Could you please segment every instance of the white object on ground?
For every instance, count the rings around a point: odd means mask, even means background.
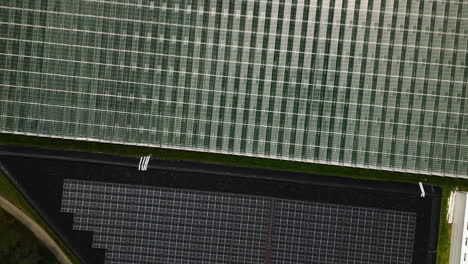
[[[144,159],[143,167],[142,170],[145,171],[147,170],[148,160],[149,162],[149,156],[146,156]]]
[[[140,160],[138,166],[138,170],[141,170],[141,168],[143,157],[140,157]]]
[[[138,166],[138,170],[142,171],[146,171],[148,167],[149,162],[151,155],[146,156],[142,157],[141,156],[140,161]]]
[[[453,214],[455,205],[456,193],[455,191],[452,191],[449,198],[448,202],[448,206],[447,215],[446,219],[449,224],[452,224],[453,222]]]
[[[425,191],[422,183],[420,182],[419,181],[419,185],[421,192],[421,197],[425,197]]]

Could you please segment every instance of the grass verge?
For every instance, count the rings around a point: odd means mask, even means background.
[[[463,190],[468,190],[468,180],[453,178],[436,176],[420,175],[405,173],[355,168],[290,161],[259,158],[211,153],[144,147],[80,141],[61,139],[56,139],[6,134],[0,134],[0,144],[6,144],[30,146],[58,149],[65,149],[106,153],[119,155],[140,156],[151,154],[157,158],[196,161],[210,163],[259,168],[300,172],[373,180],[380,180],[413,183],[421,182],[438,186],[442,188],[442,199],[440,219],[437,264],[447,264],[449,260],[450,236],[451,226],[446,223],[447,203],[450,191],[457,187]]]
[[[80,263],[71,251],[55,233],[39,216],[36,212],[22,196],[16,189],[14,185],[10,181],[1,171],[0,174],[0,195],[4,198],[8,200],[32,219],[38,224],[40,225],[42,229],[46,231],[51,238],[55,241],[60,248],[65,254],[72,263],[76,264]]]
[[[451,191],[456,187],[448,185],[442,188],[442,200],[440,217],[439,234],[438,242],[437,261],[438,264],[449,264],[450,243],[451,233],[451,229],[452,225],[447,223],[446,219],[448,206],[448,201]]]

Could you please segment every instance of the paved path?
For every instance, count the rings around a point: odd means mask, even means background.
[[[71,262],[55,242],[49,235],[48,233],[43,230],[41,226],[39,226],[36,222],[7,200],[0,195],[0,207],[6,210],[6,211],[17,219],[29,229],[33,232],[36,237],[52,252],[62,264],[71,264]]]
[[[461,263],[463,251],[462,253],[463,242],[464,236],[463,238],[463,233],[465,225],[464,222],[467,198],[465,193],[456,191],[455,198],[453,213],[453,217],[451,239],[449,258],[450,257],[449,263],[453,264]]]

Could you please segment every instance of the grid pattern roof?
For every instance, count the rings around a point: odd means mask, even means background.
[[[5,0],[0,2],[0,131],[4,132],[144,145],[363,167],[453,176],[468,176],[468,116],[465,111],[467,104],[468,52],[468,2],[461,0],[440,1],[436,0],[315,0],[223,0],[217,1],[177,0],[171,1],[125,0]]]
[[[64,183],[61,212],[74,213],[74,230],[94,231],[92,247],[106,249],[106,263],[287,263],[309,263],[313,259],[322,264],[351,263],[367,264],[376,263],[408,264],[412,262],[416,225],[416,213],[410,212],[280,199],[249,195],[221,193],[86,181],[66,179]]]

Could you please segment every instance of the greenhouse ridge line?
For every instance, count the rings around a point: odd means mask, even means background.
[[[25,104],[59,108],[70,109],[74,109],[121,114],[135,115],[144,117],[169,118],[173,119],[197,121],[210,123],[244,125],[244,123],[220,120],[206,119],[176,116],[170,115],[127,112],[115,110],[94,108],[79,107],[47,104],[30,102],[5,100],[0,100],[0,102]],[[462,128],[441,127],[437,126],[403,123],[389,122],[385,122],[366,119],[357,119],[339,116],[321,116],[313,114],[289,114],[285,112],[278,112],[267,110],[251,110],[246,108],[226,107],[222,107],[228,109],[233,109],[241,111],[258,112],[264,112],[276,114],[282,114],[295,116],[321,117],[339,120],[345,120],[369,122],[375,122],[394,125],[409,126],[416,126],[426,128],[433,128],[445,130],[458,131],[457,133],[460,133],[468,131],[468,129]],[[270,125],[254,124],[246,124],[247,126],[254,127],[260,127],[289,130],[316,132],[324,132],[334,134],[355,135],[341,132],[317,130],[302,128],[282,127]],[[438,144],[462,146],[468,146],[468,145],[439,142],[432,142]],[[404,141],[426,142],[430,143],[429,141],[417,140],[405,140]],[[169,105],[173,103],[162,100],[157,100],[165,102]],[[369,136],[367,137],[385,138],[380,136]],[[211,106],[202,104],[200,107],[206,106],[211,107]],[[141,128],[145,130],[152,130],[150,129]],[[15,117],[19,119],[24,117]],[[46,121],[49,119],[40,119]],[[14,116],[3,116],[7,117],[12,117]],[[404,139],[396,139],[400,141]],[[53,119],[48,120],[53,122]],[[217,106],[212,108],[218,108]],[[134,129],[140,129],[139,127]],[[364,136],[363,134],[358,136]]]
[[[105,1],[107,0],[82,0],[87,2],[104,3],[119,5],[132,6],[144,8],[148,8],[175,10],[179,10],[183,13],[185,9],[178,9],[166,7],[164,8],[155,6],[151,7],[151,5],[145,5],[128,3]],[[300,4],[293,4],[286,2],[282,3],[273,1],[269,2],[270,1],[263,1],[259,0],[259,1],[246,0],[246,2],[257,3],[261,4],[264,3],[274,5],[274,4],[279,5],[287,6],[304,7],[316,8],[318,7],[322,9],[331,9],[327,6],[319,6]],[[386,14],[408,15],[419,14],[417,13],[393,12],[389,11],[375,10],[362,9],[348,8],[335,8],[334,6],[333,10],[347,10],[365,12],[374,12]],[[445,16],[424,14],[421,16],[441,18],[446,18]],[[444,3],[465,4],[463,1],[458,2],[452,1],[446,0],[448,1],[438,2],[439,3]],[[452,19],[457,19],[457,17],[446,17]],[[460,18],[464,20],[468,20],[468,18]],[[234,14],[228,14],[231,15],[236,15]],[[224,13],[219,13],[222,14]]]
[[[49,13],[54,14],[73,16],[91,17],[104,19],[142,23],[153,24],[157,25],[180,26],[188,28],[208,29],[212,29],[216,31],[228,31],[233,32],[254,34],[267,35],[275,35],[280,36],[276,33],[267,33],[245,30],[223,29],[214,27],[198,26],[182,24],[173,24],[165,22],[157,22],[145,20],[130,19],[126,18],[110,17],[94,15],[80,14],[65,12],[45,10],[41,10],[25,8],[7,7],[0,6],[0,9],[4,9],[6,8],[14,10],[21,10],[31,12]],[[318,22],[305,20],[299,22],[307,22],[311,24],[334,25],[344,25],[352,27],[353,26],[359,28],[359,27],[373,29],[386,29],[397,30],[397,28],[387,27],[368,26],[347,24],[341,23],[332,23],[322,21]],[[447,35],[456,35],[465,36],[461,33],[456,33],[440,31],[428,31],[420,30],[419,32],[440,34]],[[393,44],[396,46],[403,46],[403,44]],[[275,19],[267,18],[264,19],[277,20]],[[202,12],[208,14],[211,12]],[[406,31],[410,31],[410,29],[406,29]],[[198,11],[193,13],[199,13]],[[309,37],[305,37],[306,40]],[[281,19],[277,19],[279,21]],[[240,13],[239,16],[240,19]]]
[[[113,33],[74,29],[63,28],[48,26],[32,25],[28,25],[16,23],[0,22],[0,25],[4,24],[27,27],[41,28],[45,28],[49,30],[57,30],[90,33],[123,37],[127,37],[140,38],[147,41],[156,40],[159,42],[164,41],[176,42],[177,43],[196,45],[216,46],[225,48],[226,47],[237,49],[250,50],[255,50],[255,52],[268,51],[304,55],[313,55],[334,57],[339,58],[356,59],[374,61],[380,61],[404,63],[431,66],[442,66],[458,68],[464,68],[468,67],[467,65],[457,64],[451,64],[421,61],[394,59],[367,57],[352,55],[354,56],[342,54],[340,55],[315,52],[290,50],[285,52],[284,50],[267,48],[224,44],[214,43],[208,43],[175,39],[168,39],[150,38],[143,36],[139,36]],[[163,56],[174,58],[209,61],[213,62],[230,63],[253,65],[265,67],[269,67],[293,69],[303,69],[303,67],[264,63],[226,60],[218,58],[202,57],[160,53],[158,52],[144,52],[146,51],[106,48],[95,46],[86,46],[71,44],[51,42],[40,42],[43,43],[60,46],[66,45],[74,47],[103,49],[112,51],[146,55]],[[53,60],[87,63],[98,65],[112,66],[134,68],[148,70],[148,68],[144,67],[116,64],[97,63],[85,61],[80,61],[54,58],[2,53],[2,55],[24,57],[39,58]],[[14,39],[20,42],[30,42],[35,43],[34,40]],[[319,68],[310,68],[317,70],[326,70]]]

